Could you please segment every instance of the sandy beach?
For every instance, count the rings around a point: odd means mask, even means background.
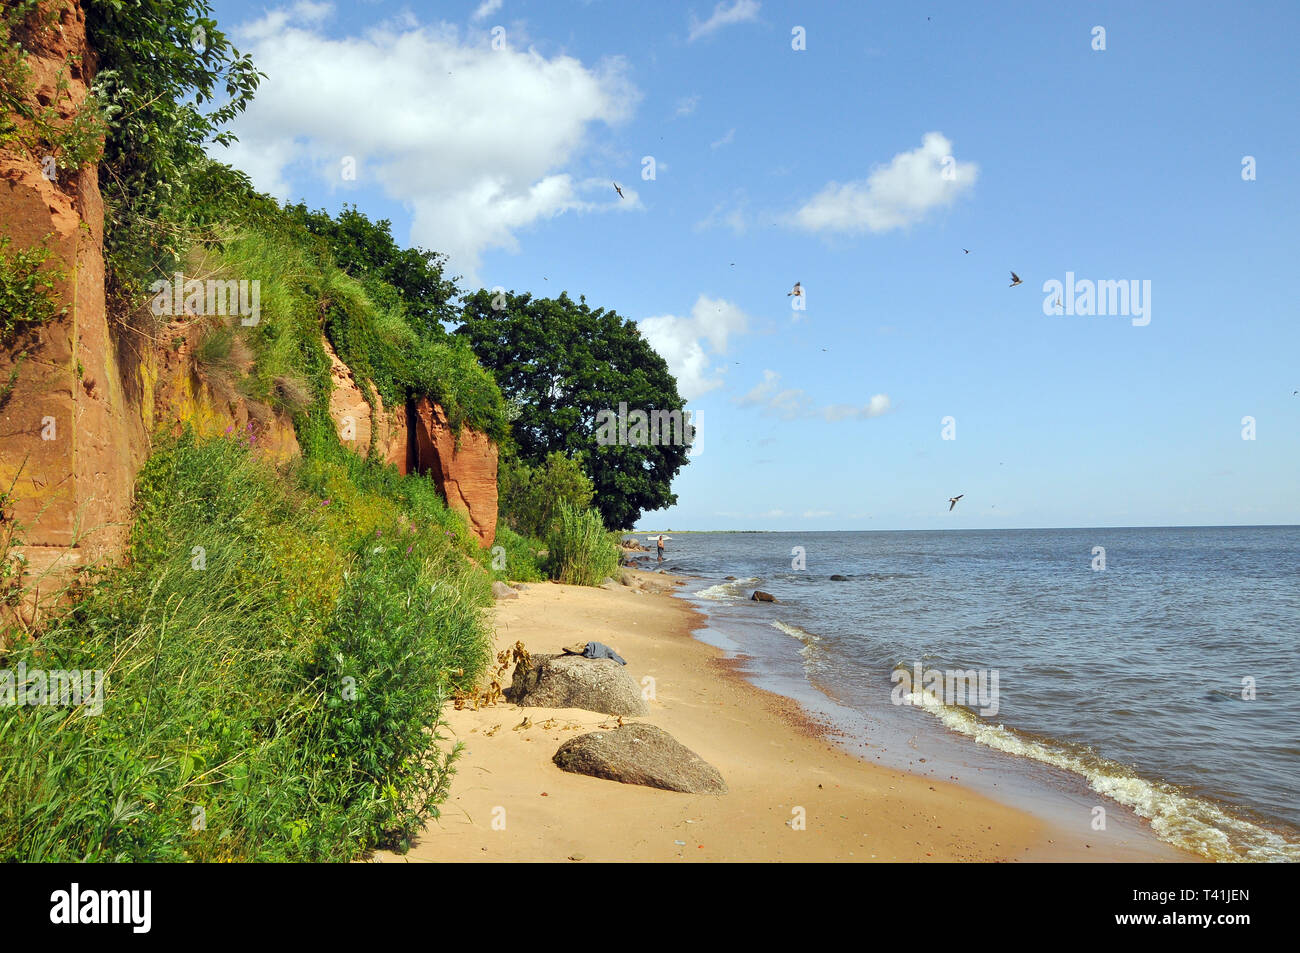
[[[644,588],[597,589],[538,583],[495,606],[497,649],[522,641],[531,653],[552,653],[573,642],[595,640],[614,646],[625,658],[634,680],[655,679],[647,722],[664,729],[719,770],[731,790],[723,796],[688,795],[567,773],[551,760],[561,743],[581,733],[616,726],[616,718],[578,709],[523,708],[504,701],[489,707],[447,711],[448,741],[465,745],[441,818],[428,824],[407,855],[379,852],[370,859],[381,862],[498,861],[1090,861],[1195,860],[1149,836],[1098,843],[1083,831],[1059,829],[1022,810],[993,801],[959,784],[901,772],[864,761],[834,745],[794,702],[752,686],[734,671],[722,652],[691,637],[701,618],[684,600],[671,597],[675,579],[662,574],[630,573]],[[805,829],[792,822],[802,807]]]

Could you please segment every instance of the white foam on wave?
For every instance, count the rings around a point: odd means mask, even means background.
[[[794,638],[804,645],[799,654],[806,659],[814,652],[821,641],[820,637],[796,625],[783,622],[779,620],[770,621],[771,626]]]
[[[986,722],[964,707],[948,705],[924,688],[903,695],[908,703],[932,713],[945,726],[991,748],[1053,765],[1083,777],[1092,789],[1128,807],[1149,821],[1154,832],[1165,841],[1216,861],[1300,861],[1300,844],[1274,832],[1227,813],[1211,802],[1188,795],[1171,785],[1141,778],[1117,762],[1094,756],[1083,757],[1063,748],[1024,735],[1003,725]]]
[[[751,578],[729,581],[710,586],[693,593],[691,597],[721,602],[736,601],[746,598],[743,594],[743,590],[757,583],[759,579],[751,577]]]

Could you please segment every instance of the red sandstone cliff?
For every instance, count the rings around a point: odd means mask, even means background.
[[[496,446],[482,433],[463,427],[458,439],[452,430],[442,407],[422,397],[415,404],[415,430],[417,463],[421,471],[429,473],[440,486],[450,507],[465,514],[482,546],[488,546],[494,541],[498,510],[497,487],[498,450]]]
[[[395,465],[402,474],[416,472],[430,476],[439,487],[450,507],[464,514],[482,547],[493,543],[497,519],[497,448],[484,434],[464,427],[458,437],[453,433],[443,408],[423,397],[410,408],[401,405],[386,411],[378,394],[368,382],[366,387],[376,405],[372,408],[351,370],[337,355],[327,339],[322,342],[331,361],[332,390],[329,411],[344,445],[365,456],[373,449],[378,460]]]
[[[141,416],[129,408],[128,392],[137,388],[129,346],[105,318],[103,244],[103,208],[94,164],[75,172],[58,169],[53,182],[44,177],[41,161],[14,148],[0,148],[0,222],[13,250],[44,243],[60,260],[67,277],[56,287],[67,314],[24,332],[0,353],[0,384],[15,380],[0,411],[0,490],[13,486],[15,501],[9,516],[25,527],[28,582],[34,586],[25,611],[35,613],[32,603],[45,600],[72,568],[91,566],[118,554],[128,532],[132,486],[136,469],[147,453],[148,442]],[[55,104],[66,121],[86,99],[93,55],[86,45],[84,16],[78,4],[63,5],[56,25],[31,40],[29,58],[36,101]],[[55,96],[55,83],[69,57],[67,98]]]

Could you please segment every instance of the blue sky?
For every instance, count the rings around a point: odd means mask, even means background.
[[[563,290],[638,321],[677,373],[699,419],[698,453],[676,480],[677,507],[642,518],[641,526],[680,529],[862,529],[1300,523],[1300,338],[1296,318],[1300,140],[1295,4],[842,4],[735,0],[677,5],[592,2],[258,4],[217,0],[216,18],[269,76],[237,130],[242,144],[216,154],[247,170],[262,190],[335,211],[345,201],[393,222],[397,238],[449,253],[468,284],[553,296]],[[1070,272],[1080,279],[1150,281],[1149,324],[1135,327],[1131,316],[1044,314],[1045,284]],[[792,311],[787,293],[797,279],[806,291],[806,311]],[[1256,180],[1242,180],[1243,156],[1255,157]],[[793,28],[805,28],[806,50],[791,49]],[[1241,439],[1245,416],[1255,418],[1255,440]],[[356,179],[341,176],[345,156],[356,160]],[[1094,26],[1105,27],[1105,50],[1094,50]],[[654,157],[655,178],[642,178],[644,156]],[[950,415],[957,439],[941,438]]]

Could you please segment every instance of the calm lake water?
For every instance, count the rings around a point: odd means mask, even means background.
[[[992,748],[1030,764],[1061,786],[1086,785],[1096,804],[1119,804],[1146,819],[1161,839],[1217,860],[1300,860],[1300,527],[802,533],[670,533],[664,567],[697,577],[685,595],[708,613],[712,630],[772,687],[798,698],[812,691],[827,699],[846,733],[867,732],[866,723]],[[983,671],[986,696],[961,699],[923,676],[914,692],[896,671]],[[748,600],[754,588],[768,590],[781,601],[776,606]],[[797,568],[801,546],[806,568]]]

